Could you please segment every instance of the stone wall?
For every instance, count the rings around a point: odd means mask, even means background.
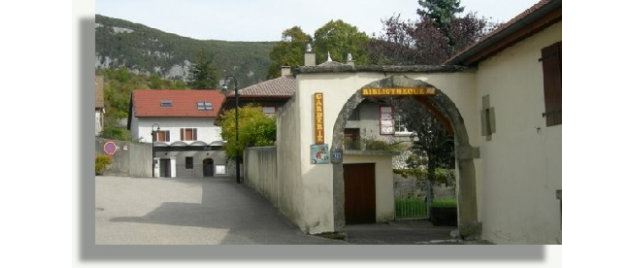
[[[112,163],[108,166],[104,172],[104,175],[113,176],[140,177],[152,177],[152,149],[151,144],[137,143],[123,141],[109,140],[99,138],[95,138],[95,146],[96,154],[105,154],[103,147],[105,143],[111,141],[115,143],[117,147],[115,154],[111,157]]]
[[[273,204],[278,207],[281,192],[279,188],[280,182],[277,175],[277,152],[276,147],[272,146],[266,147],[254,147],[246,148],[243,155],[244,161],[243,165],[245,170],[244,181],[246,185],[254,189],[269,200]]]
[[[393,184],[394,194],[395,198],[417,197],[422,199],[426,197],[427,190],[427,186],[424,180],[418,180],[413,176],[409,176],[405,177],[401,175],[393,173]],[[433,185],[434,197],[435,199],[448,198],[456,198],[456,187],[454,182],[448,184],[442,183],[436,183]]]

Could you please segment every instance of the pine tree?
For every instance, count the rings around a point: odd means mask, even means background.
[[[213,58],[212,54],[207,55],[202,48],[197,56],[197,58],[195,62],[192,66],[189,73],[189,86],[194,89],[215,89],[218,85],[218,76],[215,68],[212,63]]]

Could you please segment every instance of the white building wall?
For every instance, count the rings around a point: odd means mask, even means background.
[[[496,243],[557,243],[561,242],[560,217],[560,204],[556,197],[556,190],[561,189],[562,133],[562,125],[546,127],[545,119],[542,115],[545,111],[541,54],[541,49],[561,40],[562,24],[558,23],[538,33],[484,61],[479,64],[476,79],[478,94],[476,100],[479,112],[482,108],[481,96],[489,95],[491,108],[494,106],[496,131],[492,136],[491,142],[482,137],[480,150],[483,167],[479,171],[483,179],[478,186],[481,219],[483,223],[483,238]]]
[[[162,131],[166,130],[170,131],[170,143],[177,141],[180,141],[180,128],[197,128],[197,140],[209,143],[215,141],[222,141],[221,134],[221,127],[214,125],[216,119],[208,118],[139,118],[133,117],[131,124],[131,133],[134,139],[139,139],[140,142],[152,142],[151,132],[153,124],[158,123]],[[186,143],[190,143],[193,141],[183,141]]]
[[[95,112],[95,135],[99,135],[102,131],[103,130],[104,118],[104,110],[102,109],[96,109]]]

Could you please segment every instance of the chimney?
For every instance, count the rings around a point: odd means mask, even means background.
[[[347,55],[346,64],[354,67],[354,61],[351,53],[348,53]]]
[[[316,64],[316,56],[312,49],[310,42],[306,47],[306,51],[304,55],[304,66],[315,66]]]
[[[291,66],[281,66],[281,77],[285,76],[289,76],[293,75],[291,73]]]

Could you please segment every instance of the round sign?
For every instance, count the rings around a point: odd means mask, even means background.
[[[107,141],[103,146],[103,150],[106,154],[111,156],[114,155],[117,150],[117,145],[112,141]]]

